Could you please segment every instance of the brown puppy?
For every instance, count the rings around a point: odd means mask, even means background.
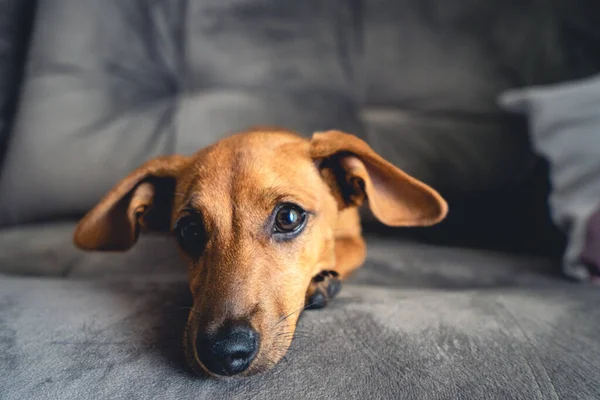
[[[291,343],[300,312],[306,307],[322,307],[339,292],[341,281],[362,264],[366,253],[357,209],[366,199],[374,215],[382,222],[391,226],[428,226],[441,221],[447,213],[447,205],[437,192],[406,174],[379,156],[364,142],[354,136],[337,131],[316,133],[310,141],[285,130],[258,129],[231,136],[189,157],[177,155],[158,158],[144,164],[115,186],[98,205],[81,220],[74,237],[76,245],[86,250],[125,251],[134,245],[140,231],[156,231],[174,234],[189,265],[189,279],[195,305],[189,315],[184,342],[186,356],[193,370],[220,376],[251,375],[270,368],[282,358]]]

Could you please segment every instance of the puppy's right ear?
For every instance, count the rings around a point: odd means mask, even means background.
[[[166,232],[170,231],[170,217],[177,178],[188,164],[188,158],[180,155],[174,155],[154,159],[145,163],[120,182],[90,211],[83,218],[78,224],[74,237],[75,246],[85,250],[124,251],[132,247],[136,242],[141,229],[153,231]]]

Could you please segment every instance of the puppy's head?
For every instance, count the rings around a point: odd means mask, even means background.
[[[135,245],[140,231],[155,231],[173,234],[189,267],[189,279],[194,301],[188,320],[184,342],[187,359],[194,369],[218,376],[250,375],[272,367],[285,354],[293,337],[298,317],[305,304],[305,294],[313,276],[335,264],[334,233],[340,212],[346,208],[358,206],[366,198],[374,215],[386,224],[394,226],[430,225],[444,219],[447,205],[435,191],[405,174],[383,159],[356,137],[336,131],[315,134],[310,141],[285,131],[252,131],[231,136],[189,157],[171,156],[151,160],[133,172],[114,187],[99,204],[82,219],[75,234],[75,245],[87,250],[124,251]]]

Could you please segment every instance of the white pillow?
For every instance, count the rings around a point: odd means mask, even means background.
[[[587,237],[587,253],[590,253],[589,233],[591,216],[597,211],[600,204],[600,75],[587,79],[542,87],[535,87],[507,91],[500,96],[500,104],[509,111],[522,113],[528,116],[532,143],[536,151],[549,161],[552,189],[549,201],[553,220],[568,236],[568,244],[564,257],[564,273],[570,277],[580,280],[586,280],[600,275],[599,271],[591,271],[589,262],[584,262],[582,254],[585,250]]]

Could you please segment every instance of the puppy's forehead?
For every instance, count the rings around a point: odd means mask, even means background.
[[[309,155],[309,141],[301,137],[287,132],[276,133],[254,132],[232,136],[198,153],[193,165],[189,192],[193,194],[193,203],[200,208],[214,208],[216,203],[223,212],[227,206],[223,203],[234,202],[237,207],[252,206],[258,211],[262,208],[269,209],[277,200],[299,202],[306,207],[316,207],[317,197],[315,193],[321,183],[320,177]]]

